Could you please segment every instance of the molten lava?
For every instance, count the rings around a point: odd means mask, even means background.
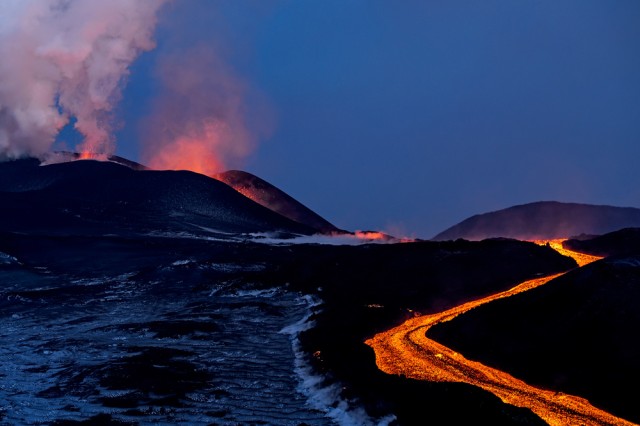
[[[107,154],[94,152],[92,151],[80,151],[77,156],[77,160],[89,160],[104,161],[108,161],[109,157]]]
[[[377,367],[389,374],[402,375],[409,378],[439,382],[463,382],[480,387],[498,396],[502,401],[516,406],[529,408],[541,418],[552,425],[634,425],[592,406],[586,399],[557,392],[535,388],[504,372],[467,359],[462,355],[428,338],[426,334],[429,328],[439,323],[448,321],[461,314],[480,305],[516,294],[542,285],[563,274],[557,274],[552,276],[526,281],[507,291],[461,305],[437,314],[420,316],[410,319],[397,327],[377,335],[364,342],[375,350]],[[600,258],[585,255],[567,250],[562,247],[562,240],[535,241],[543,246],[547,244],[565,255],[573,257],[581,266]]]
[[[533,240],[534,243],[541,245],[547,245],[557,251],[561,254],[565,256],[573,258],[578,264],[581,267],[587,264],[597,260],[601,259],[601,257],[595,256],[590,255],[572,251],[564,248],[562,243],[566,240],[560,239],[555,239],[551,240]]]

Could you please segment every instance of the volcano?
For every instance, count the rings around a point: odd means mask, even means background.
[[[343,233],[347,231],[341,230],[295,199],[278,188],[262,179],[248,172],[237,170],[231,170],[212,176],[225,183],[252,200],[265,207],[282,215],[294,221],[305,225],[324,233]]]
[[[268,233],[282,235],[309,235],[331,229],[327,222],[308,209],[307,216],[316,220],[302,223],[290,219],[249,199],[218,180],[188,171],[152,171],[137,163],[118,157],[111,157],[109,161],[75,160],[78,156],[66,154],[45,162],[35,159],[23,159],[0,163],[0,203],[4,206],[0,213],[0,230],[62,234],[80,232],[94,234],[187,233],[213,236],[220,238],[233,234]],[[281,205],[279,195],[290,205],[295,205],[296,201],[271,185],[272,190],[271,203]]]
[[[460,238],[470,240],[479,240],[495,237],[503,237],[527,240],[534,240],[564,238],[584,234],[599,235],[625,228],[640,227],[640,209],[599,205],[555,202],[556,201],[542,201],[512,207],[497,211],[473,216],[445,230],[434,237],[435,241],[452,240]]]

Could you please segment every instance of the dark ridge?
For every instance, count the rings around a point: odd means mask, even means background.
[[[204,228],[225,233],[273,232],[303,234],[313,234],[316,230],[286,218],[248,199],[217,180],[190,171],[162,171],[136,170],[116,162],[88,160],[56,163],[42,166],[33,158],[0,163],[0,204],[4,207],[0,212],[0,229],[10,231],[33,232],[51,232],[59,234],[95,233],[202,232]]]
[[[463,354],[467,357],[508,372],[532,385],[586,398],[597,407],[633,422],[640,423],[640,409],[634,389],[640,379],[640,370],[637,364],[640,357],[640,341],[637,337],[637,331],[640,326],[640,311],[637,307],[640,300],[640,255],[607,258],[568,273],[541,287],[476,308],[448,322],[437,325],[427,333],[430,337]]]
[[[627,208],[602,205],[594,205],[548,201],[543,201],[516,206],[493,212],[473,216],[446,230],[435,236],[432,240],[454,240],[460,238],[471,240],[481,240],[486,238],[499,237],[515,238],[523,240],[564,238],[575,235],[584,234],[591,234],[598,235],[629,227],[640,227],[640,209],[628,207]]]
[[[337,233],[344,232],[329,222],[301,203],[278,188],[258,177],[247,172],[236,170],[231,170],[212,176],[225,183],[240,193],[265,207],[278,213],[287,218],[315,229],[323,233]]]
[[[592,255],[605,257],[610,256],[618,256],[634,254],[640,254],[640,228],[627,228],[600,236],[592,237],[588,239],[579,238],[570,239],[564,242],[563,246],[568,249]]]

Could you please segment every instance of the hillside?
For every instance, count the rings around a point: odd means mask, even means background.
[[[565,238],[582,234],[598,235],[630,227],[640,227],[640,209],[636,208],[556,202],[552,201],[542,201],[512,207],[496,211],[473,216],[449,228],[435,236],[432,240],[454,240],[459,238],[471,240],[479,240],[495,237],[504,237],[525,240]]]

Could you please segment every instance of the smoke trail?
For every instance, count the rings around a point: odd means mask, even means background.
[[[156,23],[156,13],[166,0],[1,0],[0,5],[0,138],[0,158],[14,158],[26,155],[40,156],[51,147],[59,130],[74,116],[77,120],[75,127],[85,138],[81,150],[112,154],[114,146],[110,113],[120,97],[130,64],[142,52],[154,48],[153,33]]]
[[[164,56],[157,67],[158,75],[163,91],[153,102],[152,112],[142,125],[142,159],[145,164],[156,169],[186,169],[212,176],[247,156],[255,144],[255,133],[249,130],[246,123],[245,104],[247,88],[243,80],[237,77],[211,46],[190,48],[183,53]]]

